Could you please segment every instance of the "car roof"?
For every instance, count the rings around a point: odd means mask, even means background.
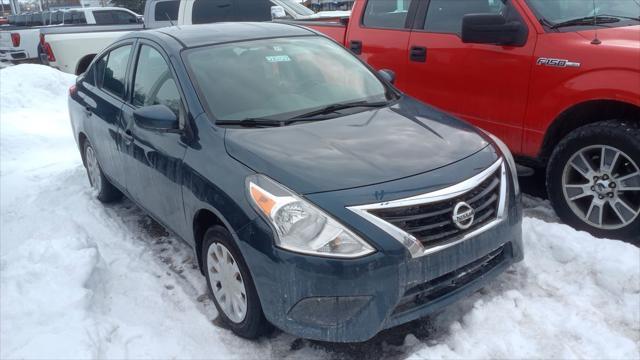
[[[230,22],[226,23],[220,23],[196,25],[184,25],[161,28],[152,31],[168,35],[180,42],[185,47],[195,47],[230,42],[235,42],[275,37],[285,37],[311,35],[315,35],[316,33],[308,29],[299,26],[267,22]]]

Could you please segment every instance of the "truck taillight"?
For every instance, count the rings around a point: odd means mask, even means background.
[[[21,38],[19,33],[11,33],[11,38],[13,47],[16,47],[20,46]]]
[[[47,60],[50,62],[55,62],[56,60],[55,56],[49,43],[45,42],[43,46],[45,54],[47,55]]]
[[[73,85],[69,88],[69,95],[72,96],[76,94],[77,92],[77,87],[75,84]]]

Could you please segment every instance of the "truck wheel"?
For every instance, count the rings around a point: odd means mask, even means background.
[[[217,310],[223,322],[236,334],[245,338],[254,339],[266,333],[269,328],[269,324],[264,316],[257,293],[247,266],[228,231],[223,227],[215,225],[209,228],[204,235],[202,253],[204,257],[203,264],[210,294],[214,301]]]
[[[555,210],[563,221],[578,229],[587,231],[598,237],[629,240],[640,244],[640,124],[636,122],[617,120],[610,120],[591,124],[576,129],[563,139],[553,152],[547,170],[547,185],[549,197]]]
[[[96,154],[94,149],[87,139],[84,143],[84,155],[85,165],[91,186],[98,200],[104,203],[112,202],[122,198],[122,193],[110,183],[108,179],[104,175],[98,162]]]

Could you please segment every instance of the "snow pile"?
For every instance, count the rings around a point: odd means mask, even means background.
[[[640,249],[620,242],[599,240],[565,226],[528,217],[524,222],[526,258],[483,290],[449,308],[436,317],[384,332],[367,343],[348,346],[301,341],[280,332],[256,342],[244,341],[218,325],[215,308],[206,295],[206,284],[194,263],[191,248],[169,235],[128,200],[106,207],[93,199],[71,131],[66,108],[66,91],[75,78],[41,66],[20,64],[0,71],[0,358],[332,358],[339,357],[368,358],[393,357],[408,358],[640,358]],[[527,197],[527,214],[550,221],[557,221],[546,203]]]
[[[440,327],[446,331],[432,346],[421,347],[412,358],[479,358],[636,358],[640,356],[638,345],[640,338],[640,252],[631,245],[614,241],[602,241],[582,232],[577,232],[566,225],[550,224],[529,217],[524,223],[526,249],[525,260],[480,293],[448,310],[438,318],[436,328]]]

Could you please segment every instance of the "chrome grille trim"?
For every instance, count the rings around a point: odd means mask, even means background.
[[[352,206],[346,208],[371,222],[389,234],[407,248],[413,258],[431,254],[453,246],[478,235],[496,226],[506,218],[505,214],[507,195],[507,184],[508,178],[505,163],[501,158],[479,174],[462,182],[443,189],[406,198],[378,203]],[[490,177],[494,175],[500,168],[499,201],[496,218],[478,228],[438,245],[426,247],[413,235],[368,211],[372,210],[404,207],[415,205],[423,205],[451,199],[465,194],[478,186]]]

